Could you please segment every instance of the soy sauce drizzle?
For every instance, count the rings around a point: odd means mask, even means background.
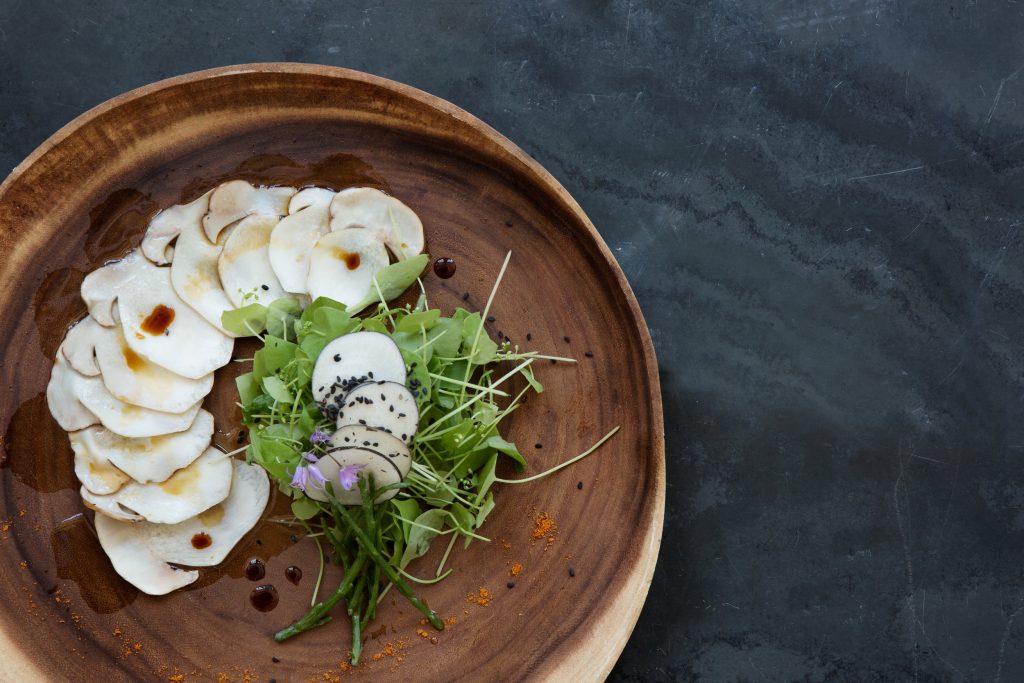
[[[298,585],[301,580],[303,575],[302,571],[299,567],[295,566],[288,566],[285,571],[285,575],[288,580],[295,585]]]
[[[251,581],[257,581],[263,579],[265,576],[265,564],[259,558],[251,558],[246,564],[244,571],[245,576]]]
[[[143,331],[152,335],[158,335],[164,333],[173,322],[175,315],[175,310],[162,304],[157,304],[152,311],[143,321],[140,326]]]
[[[433,267],[434,272],[436,276],[442,279],[447,279],[453,277],[456,271],[456,264],[454,259],[450,257],[442,257],[435,260]]]
[[[191,545],[196,549],[204,549],[210,547],[213,541],[210,535],[204,532],[201,532],[194,535],[191,539]]]
[[[278,593],[273,585],[264,584],[255,587],[251,592],[250,597],[250,602],[254,608],[262,612],[268,612],[272,610],[277,606],[279,599]]]

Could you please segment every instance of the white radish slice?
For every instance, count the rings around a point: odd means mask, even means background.
[[[235,307],[240,308],[251,303],[268,304],[286,294],[272,268],[268,253],[268,247],[271,233],[280,221],[276,215],[253,215],[245,218],[231,230],[218,259],[218,270],[222,286],[227,296]]]
[[[188,226],[200,225],[203,217],[208,212],[211,190],[192,202],[184,205],[176,205],[159,212],[151,221],[141,246],[142,251],[145,257],[157,264],[164,265],[171,263],[174,251],[169,244],[180,235]]]
[[[156,436],[184,431],[191,425],[200,407],[201,401],[197,402],[181,413],[172,413],[157,411],[123,402],[110,393],[101,378],[80,376],[75,383],[76,395],[81,404],[98,418],[101,424],[109,430],[122,436],[135,438]]]
[[[344,468],[350,466],[359,467],[358,477],[364,478],[370,473],[374,478],[375,487],[379,488],[402,481],[402,476],[397,466],[380,454],[370,450],[361,448],[333,449],[321,457],[319,461],[311,466],[317,468],[327,481],[331,483],[333,493],[342,505],[360,505],[362,498],[357,484],[351,490],[345,491],[339,481],[339,472]],[[324,501],[328,499],[324,490],[311,487],[306,492],[307,496],[315,500]],[[397,488],[379,494],[374,502],[378,504],[394,497],[397,493]]]
[[[106,329],[101,326],[91,317],[87,317],[77,322],[68,330],[61,347],[64,356],[73,369],[81,374],[88,376],[95,376],[101,373],[95,355],[95,349],[98,330]]]
[[[204,453],[210,444],[214,428],[214,417],[208,412],[200,408],[190,428],[182,432],[147,438],[127,438],[119,436],[100,426],[95,426],[70,434],[73,449],[88,451],[94,458],[107,461],[138,483],[164,482],[176,471],[188,466]]]
[[[281,219],[271,234],[268,253],[271,265],[285,291],[300,294],[307,293],[307,280],[311,250],[321,236],[329,231],[329,208],[335,192],[321,188],[311,187],[300,191],[292,197],[289,206],[289,215]]]
[[[372,233],[375,239],[387,245],[399,260],[405,260],[422,252],[424,245],[423,226],[416,213],[399,200],[373,188],[362,187],[343,190],[336,195],[331,204],[331,231],[338,231],[351,228],[362,228]]]
[[[376,381],[362,384],[349,392],[340,408],[337,418],[338,429],[351,425],[360,425],[378,429],[401,439],[405,444],[409,444],[418,428],[419,416],[416,400],[410,391],[402,384],[389,381]]]
[[[207,322],[179,297],[172,285],[173,269],[157,267],[144,258],[136,249],[121,260],[107,265],[89,274],[83,281],[81,292],[92,317],[103,326],[110,327],[116,324],[114,302],[118,304],[116,311],[122,326],[125,339],[130,348],[141,357],[174,373],[192,379],[201,379],[229,361],[233,345],[232,340]]]
[[[233,474],[230,494],[224,501],[197,515],[177,524],[155,524],[148,522],[141,522],[135,525],[135,531],[155,555],[167,562],[195,567],[213,566],[222,562],[235,546],[257,523],[265,510],[269,497],[270,486],[266,472],[257,465],[247,465],[244,461],[232,460]],[[195,548],[191,540],[198,534],[205,534],[211,544],[203,548]]]
[[[195,582],[199,576],[199,572],[195,570],[184,570],[173,567],[155,555],[135,531],[132,522],[117,521],[101,514],[95,517],[95,525],[98,539],[115,570],[121,577],[143,592],[152,595],[164,595]]]
[[[113,494],[99,498],[115,501],[121,506],[151,522],[165,524],[176,524],[207,510],[227,498],[231,489],[232,471],[231,458],[211,446],[192,464],[177,472],[164,482],[143,484],[135,482],[129,483]]]
[[[382,333],[363,331],[344,335],[327,344],[317,358],[312,375],[312,389],[314,398],[325,406],[324,410],[331,419],[336,419],[340,405],[348,391],[367,381],[393,381],[404,385],[406,377],[406,368],[404,360],[398,347],[391,338]],[[333,410],[328,411],[330,404],[334,405]]]
[[[327,233],[320,237],[311,251],[307,281],[308,292],[312,298],[327,297],[346,305],[352,313],[357,312],[356,306],[364,300],[371,287],[373,277],[389,263],[386,248],[369,231],[353,229]]]
[[[332,446],[341,449],[360,447],[377,452],[392,461],[398,468],[403,478],[408,475],[411,468],[411,455],[409,449],[402,440],[386,432],[357,424],[343,427],[337,430],[331,437]]]
[[[96,415],[84,406],[79,399],[80,383],[84,376],[76,372],[69,364],[64,355],[63,351],[59,349],[46,390],[47,404],[51,414],[64,431],[75,431],[97,424],[99,420]]]
[[[98,513],[97,518],[103,516],[124,521],[138,521],[143,519],[140,515],[124,508],[119,503],[115,498],[111,496],[94,494],[88,490],[84,485],[80,489],[80,494],[86,507],[90,508]]]
[[[295,193],[295,188],[287,187],[255,187],[242,180],[234,180],[222,184],[213,191],[209,201],[209,210],[202,222],[205,235],[210,243],[216,243],[222,230],[227,226],[248,216],[257,215],[272,215],[280,217],[286,215],[289,200]]]
[[[71,446],[74,453],[74,467],[76,476],[85,488],[91,492],[100,495],[108,495],[114,493],[130,480],[129,476],[115,467],[105,458],[100,454],[84,445],[81,440],[76,438],[76,432],[69,435]]]

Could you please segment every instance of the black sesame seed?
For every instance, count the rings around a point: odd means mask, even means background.
[[[462,296],[462,300],[464,301],[468,301],[470,294],[469,296],[469,292],[465,292]]]
[[[512,589],[515,585],[513,581],[508,581],[506,585],[508,587],[506,588]]]
[[[551,359],[550,362],[551,364],[555,364],[557,361],[555,359]]]
[[[526,338],[527,341],[532,341],[532,335],[531,333],[527,333]]]
[[[575,577],[575,572],[574,568],[570,567],[568,570],[568,575],[571,577]]]
[[[535,443],[535,449],[540,449],[543,447],[541,442],[539,442]]]
[[[380,396],[382,401],[386,400],[386,398],[385,394],[381,393]]]
[[[268,683],[277,683],[276,678],[272,678],[270,679],[269,679]]]
[[[295,534],[291,534],[293,535],[290,535],[290,540],[292,543],[296,543],[298,542],[298,538]]]
[[[582,481],[579,481],[577,484],[577,488],[578,490],[582,490],[584,486]]]
[[[496,320],[495,316],[491,315],[490,314],[487,318],[487,322],[493,322]]]
[[[363,425],[365,426],[366,424],[366,420],[362,419],[361,418],[358,422]]]
[[[271,657],[273,663],[279,663],[280,661],[280,659],[278,657],[274,656]]]
[[[513,224],[512,220],[506,220],[505,223],[506,227],[512,227],[513,225]]]
[[[389,412],[394,412],[394,406],[392,405],[393,406],[389,406]]]
[[[403,418],[407,416],[405,415],[407,414],[399,412],[398,417]]]
[[[258,545],[262,545],[262,543],[261,539],[256,539],[255,542]]]
[[[572,339],[568,336],[564,336],[563,338],[566,343],[569,343],[571,340]]]
[[[333,358],[334,362],[340,362],[341,358],[340,354],[335,354]],[[340,376],[338,379],[340,380]]]
[[[264,284],[260,287],[265,291],[269,291],[270,287],[266,284]]]
[[[351,441],[350,440],[350,438],[348,437],[344,437],[344,441],[347,442]]]
[[[374,378],[374,374],[371,370],[368,374],[368,376],[371,380],[372,379]]]
[[[589,358],[593,358],[594,356],[593,352],[587,351],[584,355]]]

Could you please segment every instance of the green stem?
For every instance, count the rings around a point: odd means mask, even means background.
[[[360,553],[353,564],[349,566],[340,585],[328,599],[316,605],[303,617],[291,625],[277,632],[274,637],[277,642],[282,642],[302,632],[319,626],[326,622],[327,613],[344,597],[367,561],[366,553]]]
[[[356,666],[358,665],[361,652],[361,622],[358,614],[354,613],[351,618],[353,635],[352,640],[352,648],[351,665]]]

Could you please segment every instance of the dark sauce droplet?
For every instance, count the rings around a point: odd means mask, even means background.
[[[445,279],[451,278],[456,273],[456,264],[454,259],[450,257],[442,257],[435,260],[433,268],[435,275],[440,278]]]
[[[265,565],[259,558],[253,558],[248,561],[244,569],[244,573],[247,578],[252,581],[257,581],[263,579],[265,575]]]
[[[192,546],[196,549],[204,549],[210,547],[213,541],[209,534],[201,532],[194,535],[191,540]]]
[[[295,566],[290,566],[286,568],[285,573],[286,578],[293,584],[298,585],[301,580],[303,575],[302,571],[299,567]]]
[[[158,335],[164,333],[174,320],[175,314],[175,310],[159,303],[143,321],[140,326],[143,331],[152,335]]]
[[[277,606],[279,599],[275,586],[263,584],[255,587],[251,592],[250,597],[250,601],[253,607],[262,612],[268,612],[272,610]]]

